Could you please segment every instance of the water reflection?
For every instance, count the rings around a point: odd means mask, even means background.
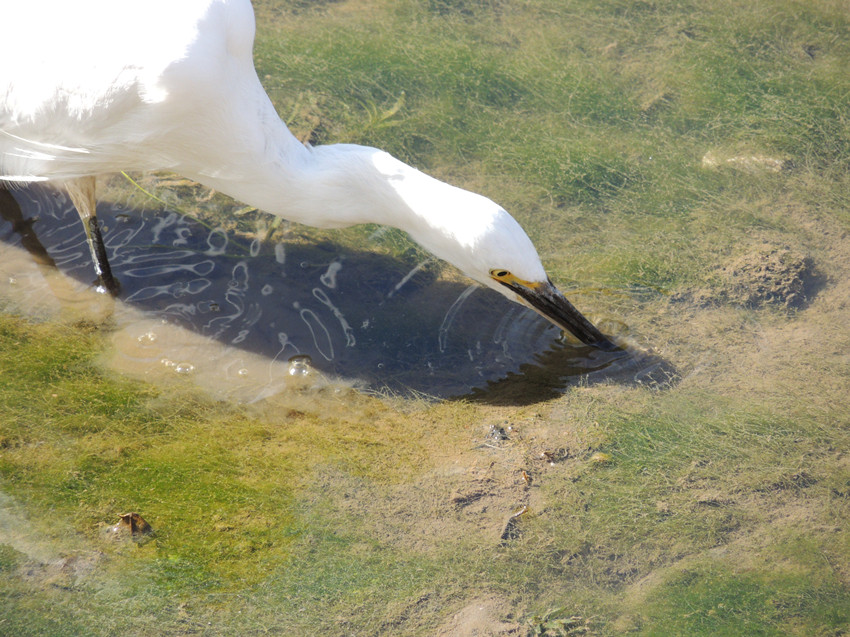
[[[228,346],[284,364],[291,377],[307,377],[313,372],[357,380],[365,389],[446,397],[472,394],[478,398],[520,402],[552,396],[573,382],[615,378],[624,382],[670,376],[658,360],[623,352],[606,353],[561,341],[559,331],[534,313],[480,287],[442,280],[424,263],[406,263],[392,257],[329,243],[265,243],[239,239],[172,212],[129,213],[116,205],[98,206],[110,261],[121,286],[120,301],[143,311],[144,322],[134,344],[117,344],[127,357],[142,357],[141,350],[152,346],[163,325],[180,327]],[[83,228],[68,198],[61,192],[37,186],[11,193],[2,192],[0,234],[5,243],[23,247],[44,267],[55,267],[86,284],[92,282],[93,274]],[[198,362],[163,359],[162,364],[181,374],[192,374]],[[244,379],[251,372],[233,359],[223,373]]]

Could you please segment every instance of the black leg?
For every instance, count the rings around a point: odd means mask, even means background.
[[[116,296],[120,293],[120,285],[113,275],[111,269],[97,218],[96,216],[92,216],[83,222],[87,224],[87,238],[95,269],[101,284],[111,295]]]
[[[37,236],[32,227],[34,219],[24,219],[21,209],[18,203],[9,191],[0,184],[0,216],[12,226],[12,230],[20,235],[21,245],[35,260],[37,264],[56,268],[55,263]]]
[[[99,287],[116,297],[120,290],[120,285],[113,275],[109,264],[106,250],[96,216],[95,177],[91,176],[65,181],[67,190],[83,222],[92,259],[99,282]]]

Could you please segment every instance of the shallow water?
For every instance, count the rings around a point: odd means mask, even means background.
[[[412,266],[396,258],[335,243],[249,241],[169,210],[136,212],[120,204],[102,203],[98,210],[110,261],[122,288],[117,302],[114,361],[123,372],[151,374],[154,370],[194,377],[216,395],[239,388],[238,400],[253,401],[275,393],[299,376],[319,375],[351,383],[366,391],[424,395],[441,398],[471,394],[484,398],[509,386],[515,400],[552,395],[575,382],[612,377],[630,380],[648,375],[657,363],[637,362],[625,352],[609,354],[563,340],[559,330],[531,311],[477,285],[443,280],[419,263]],[[21,311],[33,302],[46,303],[45,296],[86,307],[106,300],[81,300],[94,275],[83,227],[67,195],[51,188],[35,186],[5,196],[0,234],[6,245],[3,251],[7,294]],[[57,287],[57,270],[78,282]],[[35,265],[40,275],[21,276]]]

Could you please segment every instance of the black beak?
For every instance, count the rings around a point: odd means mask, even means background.
[[[571,333],[585,344],[606,351],[621,349],[601,332],[575,308],[572,303],[548,280],[544,283],[529,287],[518,283],[501,282],[519,295],[529,306],[558,327]]]

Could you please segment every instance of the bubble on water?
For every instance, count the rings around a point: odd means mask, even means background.
[[[174,370],[179,374],[189,374],[194,371],[195,367],[193,364],[184,362],[174,365]]]
[[[311,365],[312,361],[309,355],[296,355],[289,359],[289,375],[294,376],[307,376],[312,372]]]
[[[157,337],[155,333],[151,331],[149,331],[137,337],[137,341],[142,344],[147,344],[155,342]]]
[[[167,358],[161,358],[160,363],[166,367],[173,368],[176,364],[175,362]]]
[[[244,377],[248,375],[250,371],[246,368],[242,368],[237,371],[237,375]]]

